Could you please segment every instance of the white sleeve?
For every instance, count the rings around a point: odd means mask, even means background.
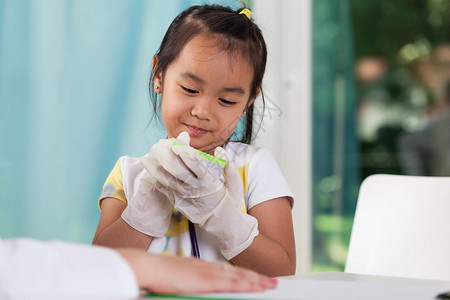
[[[34,299],[93,298],[97,299],[132,298],[139,296],[139,291],[134,273],[126,261],[114,250],[102,247],[55,241],[43,242],[31,239],[20,239],[0,240],[0,299]]]
[[[260,148],[254,155],[249,162],[248,177],[248,209],[249,209],[256,205],[265,201],[281,197],[289,197],[292,208],[294,201],[294,197],[275,159],[268,149],[264,148]]]

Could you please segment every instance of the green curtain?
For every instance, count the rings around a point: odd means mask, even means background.
[[[346,253],[359,184],[357,139],[355,110],[356,106],[354,77],[353,72],[353,55],[352,26],[350,16],[349,0],[314,0],[313,5],[313,32],[312,51],[313,55],[312,82],[313,155],[313,271],[332,270],[342,270],[345,263]]]

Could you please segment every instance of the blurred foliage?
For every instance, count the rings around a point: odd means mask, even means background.
[[[450,26],[450,0],[399,0],[395,1],[389,0],[353,0],[351,3],[351,12],[353,25],[355,52],[355,57],[376,57],[380,56],[386,58],[389,62],[393,62],[397,60],[399,52],[404,46],[424,39],[431,47],[450,41],[450,35],[448,29]]]
[[[402,150],[398,148],[398,141],[406,132],[416,130],[424,126],[427,119],[427,110],[436,100],[436,85],[438,85],[440,72],[432,72],[428,75],[420,74],[419,67],[436,63],[433,54],[436,48],[450,42],[450,0],[402,0],[398,1],[382,0],[351,0],[351,15],[353,24],[355,61],[370,57],[377,57],[386,61],[388,66],[387,72],[374,82],[366,83],[358,82],[358,97],[359,105],[364,105],[365,110],[371,109],[371,117],[379,120],[377,124],[371,123],[367,113],[360,117],[358,124],[359,128],[371,126],[373,134],[371,138],[360,136],[359,141],[362,177],[361,181],[367,176],[377,173],[404,174],[404,169],[399,160],[399,155]]]

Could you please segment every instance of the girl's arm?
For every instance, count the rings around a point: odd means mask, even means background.
[[[296,264],[295,242],[293,229],[290,200],[286,197],[281,197],[258,204],[251,208],[248,213],[256,218],[258,222],[259,235],[256,236],[250,246],[231,260],[236,265],[254,270],[263,274],[270,276],[276,276],[291,275],[295,274]]]
[[[136,230],[127,224],[121,217],[121,214],[128,205],[114,198],[104,198],[101,203],[101,214],[100,219],[92,244],[97,245],[115,248],[124,248],[122,247],[136,248],[146,250],[150,244],[152,237]]]

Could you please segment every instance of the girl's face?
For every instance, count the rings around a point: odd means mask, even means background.
[[[182,131],[187,131],[190,136],[190,145],[195,148],[208,153],[213,154],[215,148],[224,144],[235,130],[239,120],[244,114],[244,110],[251,104],[254,99],[249,100],[253,71],[251,65],[240,57],[233,57],[228,51],[223,51],[216,46],[217,40],[198,35],[187,43],[178,57],[168,68],[163,79],[160,74],[155,74],[154,85],[157,92],[162,92],[161,109],[163,121],[169,138],[177,137]]]

